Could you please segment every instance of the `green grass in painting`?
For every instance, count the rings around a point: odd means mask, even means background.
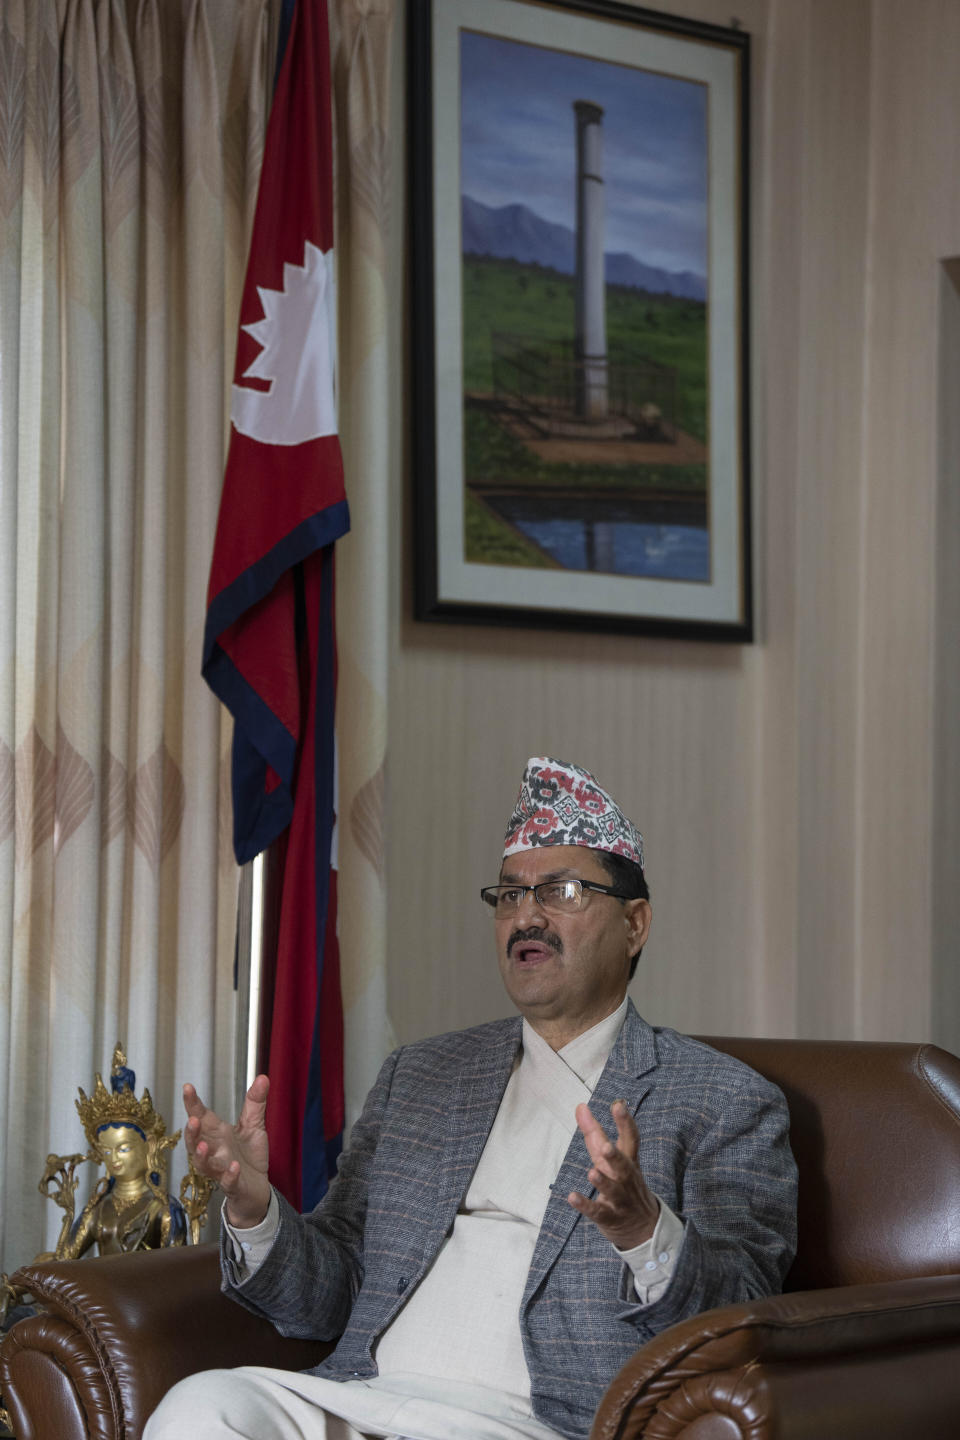
[[[549,559],[538,547],[528,542],[512,527],[498,517],[480,500],[468,490],[465,495],[465,559],[470,562],[498,565],[513,565],[531,568],[553,568]]]
[[[625,490],[703,490],[706,481],[705,466],[699,463],[684,466],[567,464],[546,462],[502,428],[492,415],[468,406],[465,411],[465,455],[467,484],[507,484],[516,489],[552,487],[574,490],[592,489]]]
[[[463,260],[464,389],[488,393],[493,389],[491,335],[495,332],[570,341],[574,330],[573,278],[535,265],[472,256]],[[647,359],[676,368],[678,379],[680,428],[705,444],[707,435],[707,310],[702,302],[619,287],[607,286],[607,339],[610,364],[631,365]]]
[[[507,484],[512,488],[589,490],[704,491],[706,484],[706,465],[605,465],[546,462],[500,425],[494,415],[468,401],[464,413],[464,448],[467,486],[465,496],[465,559],[480,563],[550,568],[552,562],[469,490],[470,485]],[[493,391],[491,336],[496,332],[570,342],[574,326],[573,279],[531,264],[469,257],[463,263],[464,390],[489,396]],[[651,360],[677,369],[679,401],[678,424],[683,431],[706,444],[707,433],[706,307],[701,303],[617,287],[607,287],[608,354],[611,364],[629,365]]]

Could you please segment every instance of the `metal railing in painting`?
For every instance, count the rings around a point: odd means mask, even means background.
[[[677,443],[677,370],[648,360],[627,365],[594,357],[578,358],[570,341],[495,332],[492,336],[494,394],[498,400],[542,435],[565,434],[568,438],[587,437],[599,426],[619,425],[619,433],[641,441]],[[606,401],[602,406],[593,403],[594,392],[603,386]]]

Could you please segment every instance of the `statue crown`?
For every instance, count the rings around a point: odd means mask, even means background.
[[[96,1147],[98,1131],[107,1124],[132,1124],[142,1131],[148,1140],[159,1142],[165,1136],[165,1124],[160,1114],[155,1110],[149,1090],[145,1087],[140,1100],[135,1095],[135,1073],[126,1066],[126,1056],[119,1042],[113,1053],[110,1092],[106,1087],[99,1072],[95,1074],[95,1089],[89,1098],[79,1086],[79,1098],[75,1103],[90,1149]]]

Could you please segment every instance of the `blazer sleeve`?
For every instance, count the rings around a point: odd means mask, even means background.
[[[337,1174],[320,1204],[312,1212],[301,1216],[279,1193],[280,1220],[273,1246],[252,1277],[237,1285],[227,1244],[221,1239],[222,1290],[245,1308],[268,1318],[282,1335],[332,1341],[343,1332],[364,1276],[364,1233],[371,1171],[400,1050],[387,1058],[352,1130],[349,1147],[340,1157]]]
[[[780,1089],[748,1070],[688,1158],[682,1179],[681,1214],[684,1224],[684,1239],[672,1278],[662,1296],[646,1307],[638,1305],[626,1278],[622,1294],[629,1302],[621,1318],[632,1320],[645,1340],[668,1326],[713,1307],[744,1302],[779,1291],[795,1252],[797,1170],[789,1144],[789,1113]]]

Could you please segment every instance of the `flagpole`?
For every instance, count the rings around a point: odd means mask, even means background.
[[[240,867],[235,944],[234,987],[236,994],[234,1062],[235,1099],[238,1113],[247,1089],[258,1071],[258,1043],[263,945],[263,856],[259,856]]]

